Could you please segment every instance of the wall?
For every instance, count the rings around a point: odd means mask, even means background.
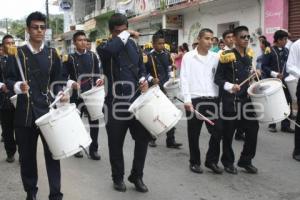
[[[248,26],[251,34],[254,33],[257,28],[261,26],[260,9],[259,2],[255,0],[222,0],[214,2],[203,4],[199,6],[200,7],[195,9],[185,11],[184,18],[184,29],[179,32],[179,44],[186,42],[191,45],[196,37],[200,29],[205,27],[212,29],[217,37],[221,37],[221,34],[217,35],[218,31],[218,24],[221,24],[230,22],[234,22],[238,21],[240,25],[244,25]],[[252,48],[259,54],[259,49],[258,44],[257,37],[254,37],[254,40]]]

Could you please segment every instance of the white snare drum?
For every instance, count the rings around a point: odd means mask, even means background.
[[[298,79],[291,75],[289,75],[289,76],[285,78],[285,81],[287,85],[288,89],[289,92],[292,98],[293,103],[294,102],[297,102],[296,92],[297,90]]]
[[[288,104],[282,87],[282,83],[279,79],[273,78],[268,78],[270,79],[265,79],[255,83],[251,85],[248,89],[248,93],[251,99],[257,116],[259,121],[265,123],[276,123],[281,121],[288,117],[290,113],[290,108]]]
[[[42,116],[35,121],[36,124],[40,129],[47,143],[52,154],[53,159],[57,160],[69,157],[80,151],[81,151],[81,147],[85,148],[89,146],[91,142],[91,139],[85,128],[75,104],[69,104],[64,106],[63,106],[56,109],[52,109],[46,114]]]
[[[149,88],[147,92],[140,95],[133,103],[129,108],[129,112],[134,113],[136,119],[140,121],[149,132],[155,137],[159,136],[160,134],[165,133],[175,126],[180,119],[181,119],[182,113],[166,96],[160,89],[159,86],[154,86]]]
[[[11,102],[14,106],[16,109],[17,99],[17,95],[13,95],[15,96],[10,97],[10,100]]]
[[[180,96],[179,96],[181,91],[180,88],[180,79],[171,79],[167,81],[164,85],[164,89],[166,90],[167,94],[168,97],[172,100],[176,98],[176,97],[180,98]]]
[[[101,118],[102,116],[103,118],[102,107],[103,109],[104,99],[105,95],[104,86],[100,86],[102,87],[95,87],[81,94],[82,99],[83,99],[88,111],[91,118],[91,120],[96,120]]]

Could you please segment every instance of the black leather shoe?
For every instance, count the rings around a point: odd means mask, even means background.
[[[257,174],[258,173],[258,169],[254,166],[252,164],[246,165],[238,163],[238,166],[245,169],[247,173],[253,174]]]
[[[149,143],[149,146],[152,147],[157,147],[156,141],[155,140],[151,140]]]
[[[216,174],[222,174],[223,172],[224,171],[220,168],[219,168],[217,164],[213,163],[205,163],[205,166],[210,169]]]
[[[144,193],[148,192],[148,188],[147,187],[143,182],[142,178],[134,178],[131,176],[129,176],[128,179],[128,181],[134,184],[137,191]]]
[[[171,148],[178,149],[182,146],[182,143],[178,143],[175,141],[171,143],[168,143],[166,144],[167,148]]]
[[[83,158],[83,154],[81,151],[77,153],[74,155],[76,158]]]
[[[10,156],[9,155],[6,159],[6,162],[11,163],[13,163],[15,160],[14,155]]]
[[[123,180],[119,181],[114,181],[113,185],[114,189],[121,192],[125,192],[126,190],[126,186]]]
[[[300,162],[300,153],[299,155],[295,155],[294,153],[293,158],[294,160],[295,158],[295,160]]]
[[[281,132],[288,133],[295,133],[295,130],[289,127],[285,128],[283,128],[282,127]]]
[[[97,151],[93,151],[95,152],[90,152],[90,154],[89,154],[91,159],[94,160],[100,160],[101,158],[101,157],[98,153]]]
[[[203,171],[200,165],[192,164],[190,166],[190,170],[195,173],[202,174],[203,172]]]
[[[276,127],[269,127],[269,131],[274,133],[278,131],[277,130]]]
[[[238,174],[237,168],[232,165],[228,166],[225,166],[224,169],[227,173],[234,174]]]

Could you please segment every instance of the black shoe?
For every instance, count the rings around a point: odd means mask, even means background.
[[[299,155],[295,155],[294,153],[293,158],[294,160],[295,158],[295,160],[300,162],[300,153]]]
[[[205,163],[205,166],[210,169],[216,174],[222,174],[223,172],[224,171],[220,168],[219,168],[217,164],[213,163]]]
[[[131,176],[129,176],[128,179],[128,181],[134,184],[137,191],[144,193],[148,192],[148,188],[147,187],[143,182],[142,178],[134,178]]]
[[[269,131],[274,133],[278,131],[277,130],[276,127],[269,127]]]
[[[238,174],[237,168],[232,165],[228,166],[225,166],[224,169],[227,173],[234,174]]]
[[[288,133],[295,133],[295,130],[289,127],[285,128],[281,128],[281,132]]]
[[[77,153],[74,155],[76,158],[83,158],[83,154],[81,151]]]
[[[156,141],[155,140],[151,140],[149,143],[149,146],[152,147],[157,147]]]
[[[257,174],[258,173],[258,169],[254,166],[252,164],[246,165],[238,163],[237,165],[240,167],[245,169],[247,173],[253,174]]]
[[[90,152],[89,154],[91,159],[94,160],[100,160],[101,158],[101,157],[98,153],[97,151],[93,151],[95,152]]]
[[[190,170],[195,173],[202,174],[203,172],[203,171],[200,165],[192,164],[190,166]]]
[[[114,181],[113,185],[114,189],[121,192],[125,192],[126,190],[126,186],[123,180],[119,181]]]
[[[236,133],[235,136],[235,140],[240,141],[244,141],[245,139],[245,135],[243,133],[239,134],[241,133]]]
[[[6,159],[6,162],[11,163],[13,163],[15,160],[14,155],[10,156],[9,155]]]
[[[167,148],[171,148],[178,149],[182,146],[182,143],[178,143],[174,141],[175,142],[169,143],[166,144]]]

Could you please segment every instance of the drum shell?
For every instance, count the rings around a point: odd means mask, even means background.
[[[290,107],[287,102],[282,86],[282,82],[278,79],[274,78],[275,79],[269,78],[271,79],[265,79],[255,83],[251,85],[248,89],[248,93],[250,96],[258,120],[263,123],[275,123],[280,122],[285,119],[290,115]],[[269,81],[273,81],[280,82],[280,86],[274,90],[270,93],[266,94],[253,94],[252,91],[256,84],[264,84]],[[263,110],[261,113],[257,111],[261,109],[260,105],[262,105]]]
[[[285,82],[287,86],[289,92],[291,96],[293,102],[297,102],[297,98],[296,95],[297,89],[298,79],[294,77],[291,75],[289,75],[289,76],[285,78]]]
[[[158,137],[161,134],[165,133],[175,126],[182,117],[182,111],[179,110],[167,97],[160,89],[158,86],[152,86],[147,92],[136,99],[134,103],[130,107],[128,111],[134,113],[135,116],[154,137]]]
[[[100,86],[102,87],[95,87],[81,94],[82,99],[83,99],[89,113],[90,117],[92,121],[95,120],[99,119],[104,116],[103,115],[102,109],[103,109],[105,93],[104,88],[104,86]]]
[[[167,96],[172,100],[176,97],[180,98],[181,95],[180,94],[181,90],[180,85],[180,79],[174,79],[176,80],[171,79],[164,84],[164,88],[167,93]]]
[[[71,156],[80,151],[81,151],[81,147],[85,148],[89,146],[92,141],[80,117],[77,109],[75,104],[69,104],[64,106],[48,111],[50,112],[37,119],[35,122],[40,129],[47,143],[52,154],[53,159],[58,160]]]

